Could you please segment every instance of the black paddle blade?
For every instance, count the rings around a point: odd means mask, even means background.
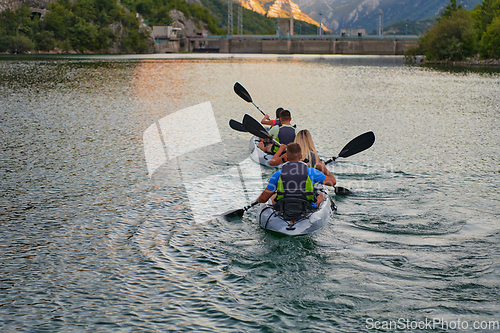
[[[230,127],[234,130],[242,132],[247,132],[247,131],[244,127],[242,123],[239,122],[232,119],[230,119],[229,124]]]
[[[237,210],[232,210],[222,214],[221,216],[225,218],[242,217],[245,211],[244,209],[235,209]]]
[[[249,115],[245,113],[243,120],[243,125],[246,130],[252,134],[260,138],[266,139],[270,139],[272,138],[267,132],[263,126],[255,119]]]
[[[236,82],[234,85],[234,90],[237,95],[247,102],[252,103],[252,99],[250,95],[247,91],[240,83]]]
[[[337,157],[348,157],[363,151],[371,147],[375,141],[375,137],[374,132],[370,131],[360,135],[349,142],[342,150]]]
[[[333,189],[335,189],[335,194],[337,195],[341,195],[345,196],[350,195],[354,195],[354,193],[348,189],[343,187],[337,186]]]
[[[242,217],[245,211],[249,210],[252,207],[258,204],[257,200],[256,202],[255,200],[253,203],[243,208],[239,209],[231,210],[222,214],[221,216],[225,218]]]

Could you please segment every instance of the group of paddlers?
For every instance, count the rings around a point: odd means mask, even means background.
[[[292,117],[290,111],[279,108],[276,111],[276,119],[270,119],[270,116],[266,114],[260,123],[271,126],[269,133],[274,140],[261,139],[258,146],[261,150],[274,155],[269,163],[272,166],[278,166],[283,163],[282,168],[273,174],[267,186],[256,201],[262,203],[270,199],[275,202],[288,197],[301,198],[310,202],[312,207],[319,207],[320,203],[324,200],[323,193],[315,197],[314,184],[321,184],[332,186],[336,185],[336,179],[326,167],[324,162],[320,160],[314,145],[311,134],[308,130],[299,130],[291,124]]]

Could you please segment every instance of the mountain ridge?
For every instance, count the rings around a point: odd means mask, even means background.
[[[384,26],[401,21],[417,21],[438,16],[450,2],[449,0],[295,0],[297,4],[305,14],[315,18],[321,13],[321,23],[330,29],[337,32],[343,28],[364,28],[368,34],[377,29],[379,20],[379,12],[381,9],[383,13],[382,20]],[[466,9],[472,9],[483,0],[458,0],[456,4],[460,4]]]
[[[297,4],[290,0],[276,0],[272,1],[266,0],[238,0],[239,3],[245,8],[256,12],[269,17],[283,18],[287,18],[292,17],[295,19],[309,23],[314,25],[319,26],[319,23],[311,18],[307,14],[303,13]]]
[[[288,17],[292,16],[296,19],[318,26],[320,22],[324,28],[338,33],[343,28],[360,28],[365,29],[367,33],[373,33],[377,30],[379,22],[379,12],[382,11],[382,25],[386,26],[401,21],[416,21],[428,19],[438,16],[450,2],[449,0],[295,0],[295,2],[288,0],[236,0],[248,9],[270,17]],[[472,9],[483,0],[458,0],[457,3],[467,9]]]

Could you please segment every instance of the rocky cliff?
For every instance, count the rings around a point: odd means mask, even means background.
[[[317,22],[307,15],[302,12],[298,5],[290,0],[246,0],[237,0],[243,7],[248,9],[270,17],[276,17],[285,18],[292,17],[295,19],[309,23],[314,25],[319,26],[318,22]]]
[[[41,8],[45,9],[50,2],[55,1],[53,0],[0,0],[0,11],[5,11],[3,10],[9,9],[14,10],[20,7],[24,4],[25,4],[29,7]]]

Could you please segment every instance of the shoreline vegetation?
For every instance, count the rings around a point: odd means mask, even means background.
[[[417,57],[423,56],[425,60],[420,61],[425,64],[485,66],[498,66],[500,62],[500,0],[484,0],[473,9],[469,11],[458,5],[456,0],[451,0],[431,29],[427,30],[419,39],[419,45],[408,49],[405,53],[406,59],[410,62],[416,62]]]
[[[423,60],[420,64],[427,65],[438,65],[461,66],[465,66],[484,67],[488,67],[492,66],[496,67],[500,67],[500,59],[479,59],[475,58],[473,59],[469,59],[457,61],[452,61],[448,60],[442,61],[435,61]]]
[[[196,4],[189,4],[184,0],[104,0],[58,0],[48,4],[44,15],[38,15],[25,5],[15,10],[7,9],[0,13],[0,54],[121,54],[154,53],[154,41],[151,35],[151,26],[173,24],[172,15],[180,15],[199,29],[217,35],[224,35],[226,21],[223,18],[224,8],[215,7],[208,9]],[[420,36],[418,47],[411,47],[405,53],[406,62],[413,63],[452,66],[500,66],[500,0],[484,0],[472,10],[466,10],[455,0],[451,0],[445,9],[436,20],[435,24]],[[261,22],[248,33],[272,34],[275,25],[270,18],[256,17],[257,13],[251,12],[251,20]]]
[[[163,26],[176,25],[182,29],[184,37],[199,34],[225,35],[227,30],[227,3],[223,1],[212,1],[209,8],[202,6],[200,0],[196,3],[189,3],[185,0],[56,0],[45,5],[40,4],[44,9],[28,8],[26,4],[14,10],[6,9],[0,12],[0,53],[15,54],[23,54],[33,52],[48,52],[58,50],[65,53],[128,54],[154,52],[154,41],[151,34],[152,26]],[[244,8],[243,17],[246,27],[244,33],[253,34],[275,34],[276,19],[267,17]],[[307,34],[316,31],[316,26],[302,22],[297,22],[303,32]]]

